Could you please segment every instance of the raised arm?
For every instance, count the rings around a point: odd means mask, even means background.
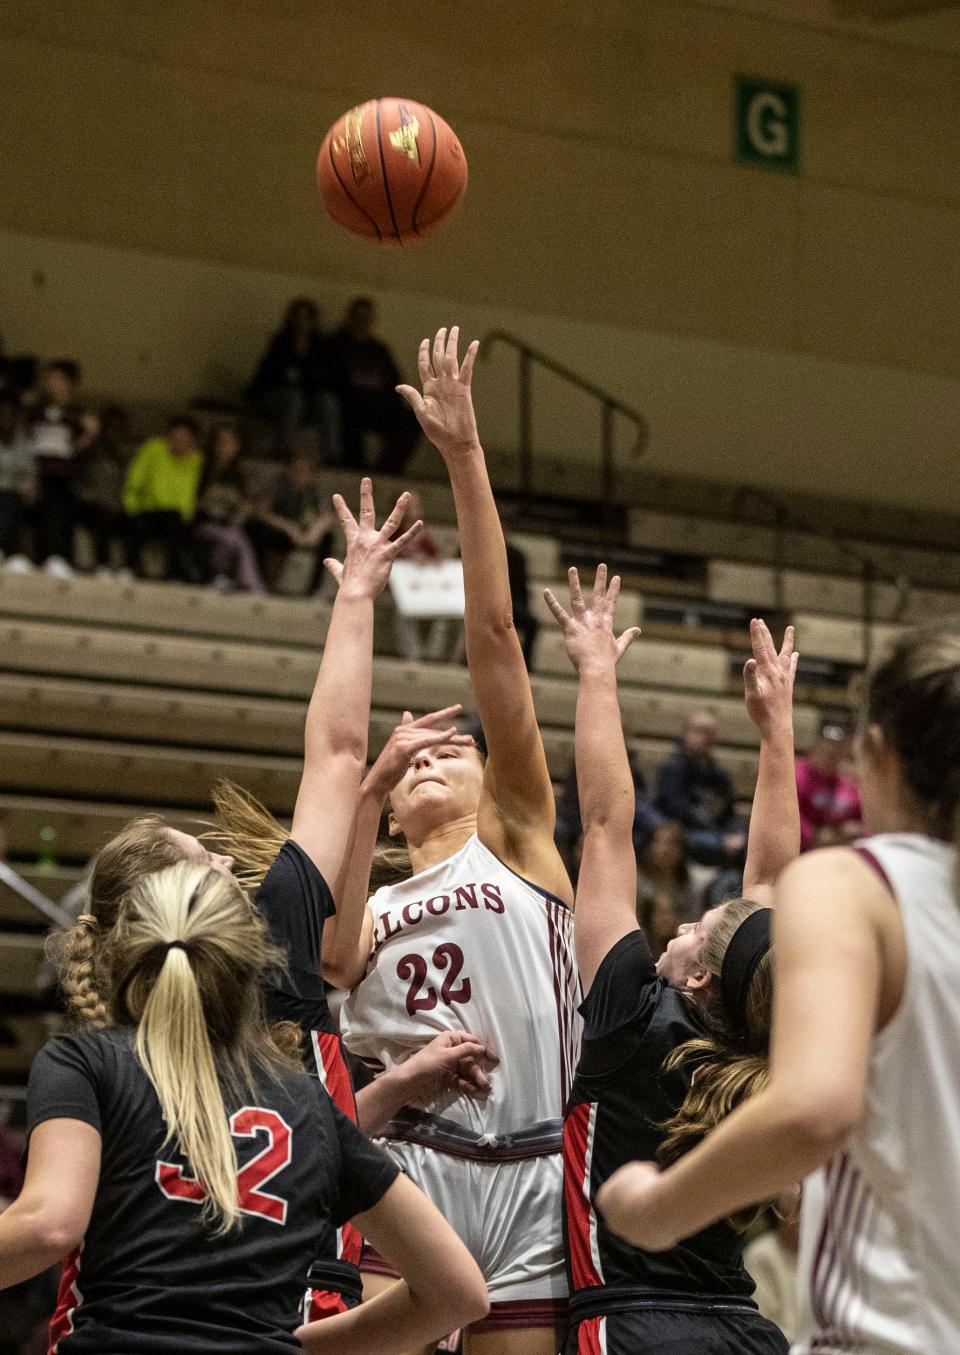
[[[577,958],[584,991],[588,991],[602,960],[616,942],[636,928],[636,862],[632,838],[635,809],[635,791],[624,740],[615,673],[617,661],[640,632],[632,627],[617,640],[613,628],[615,604],[621,581],[615,575],[607,589],[607,566],[599,565],[589,609],[583,599],[577,569],[570,569],[570,614],[565,611],[549,589],[544,593],[550,610],[562,628],[568,655],[579,676],[575,734],[576,771],[584,838],[576,898],[575,935]]]
[[[760,732],[759,768],[750,822],[743,887],[744,895],[764,903],[770,902],[769,892],[782,871],[800,852],[800,820],[796,783],[793,714],[793,687],[799,656],[794,650],[794,628],[788,625],[779,653],[764,621],[753,619],[750,628],[753,656],[744,666],[745,701],[748,713]]]
[[[791,866],[776,887],[778,910],[775,932],[776,981],[770,1080],[767,1088],[733,1112],[695,1148],[663,1173],[652,1163],[629,1163],[612,1176],[598,1194],[597,1203],[609,1226],[634,1245],[658,1251],[745,1207],[768,1200],[821,1166],[839,1149],[862,1115],[870,1041],[875,1030],[892,1012],[883,1009],[883,934],[898,922],[891,900],[869,866],[844,848],[806,855]]]
[[[355,519],[339,494],[332,500],[347,541],[344,563],[327,562],[340,582],[321,663],[306,719],[304,765],[290,833],[329,882],[337,881],[345,860],[354,817],[357,794],[366,763],[372,679],[373,603],[385,586],[398,551],[422,528],[419,521],[397,540],[390,540],[400,524],[409,495],[403,494],[379,531],[376,527],[371,481],[362,479],[359,519]]]
[[[348,851],[333,889],[338,912],[325,924],[321,956],[323,977],[337,988],[350,989],[363,978],[370,951],[372,922],[367,905],[371,868],[384,807],[390,794],[408,770],[411,760],[424,749],[448,743],[465,746],[472,743],[470,735],[459,735],[453,727],[440,728],[461,711],[459,704],[414,719],[410,711],[404,713],[403,720],[392,732],[382,751],[360,786]]]
[[[420,343],[419,366],[422,394],[408,385],[397,389],[411,405],[427,437],[439,449],[448,469],[455,502],[466,594],[465,633],[468,665],[489,753],[479,824],[480,839],[536,882],[569,899],[571,889],[553,841],[555,802],[521,646],[514,627],[505,543],[477,431],[471,392],[471,381],[478,343],[471,343],[460,366],[457,353],[459,332],[456,326]]]

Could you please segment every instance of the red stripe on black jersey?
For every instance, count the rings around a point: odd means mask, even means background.
[[[342,1043],[339,1035],[323,1031],[313,1030],[311,1036],[317,1076],[338,1109],[356,1124],[357,1111],[352,1079],[343,1054]],[[348,1222],[337,1231],[336,1254],[338,1259],[359,1265],[363,1242],[361,1234]],[[324,1306],[325,1302],[318,1291],[318,1306]]]
[[[604,1284],[596,1239],[596,1218],[590,1198],[591,1178],[597,1107],[596,1103],[585,1102],[572,1107],[565,1120],[563,1136],[564,1192],[567,1245],[573,1288],[578,1289]]]
[[[49,1342],[48,1355],[55,1355],[61,1340],[72,1333],[74,1328],[73,1318],[76,1311],[82,1302],[82,1296],[77,1285],[80,1268],[82,1245],[64,1259],[58,1291],[57,1304],[48,1329]]]

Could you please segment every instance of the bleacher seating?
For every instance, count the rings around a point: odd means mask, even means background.
[[[0,574],[0,816],[11,864],[55,902],[73,888],[96,847],[137,813],[159,808],[176,826],[194,828],[210,814],[209,788],[220,775],[239,780],[283,819],[291,813],[299,777],[304,717],[331,611],[331,598],[254,597],[170,584]],[[769,527],[644,508],[631,513],[629,541],[601,544],[587,529],[565,536],[511,533],[527,555],[535,613],[543,623],[532,682],[551,773],[557,783],[572,763],[576,681],[541,595],[546,583],[563,599],[567,564],[579,562],[588,570],[601,554],[625,574],[618,623],[643,626],[644,637],[621,662],[621,685],[625,724],[651,781],[687,716],[705,704],[716,712],[720,733],[719,760],[731,771],[738,796],[749,801],[756,774],[757,735],[742,706],[739,676],[747,645],[746,622],[776,605]],[[799,745],[814,737],[822,703],[846,704],[849,679],[863,659],[862,584],[845,557],[821,539],[816,553],[804,533],[790,533],[785,552],[782,605],[795,624],[804,664],[795,712]],[[0,997],[34,1002],[34,1012],[2,1019],[0,1073],[21,1076],[47,1028],[35,981],[43,966],[43,918],[5,885],[0,885]],[[422,710],[473,700],[466,669],[452,664],[413,663],[393,654],[389,608],[377,610],[370,752],[375,756],[406,705]],[[907,571],[912,587],[876,584],[874,646],[880,646],[905,623],[960,609],[960,554],[942,546],[898,544],[875,556]],[[430,528],[450,533],[454,507],[446,484],[417,482]],[[325,486],[354,494],[356,476],[325,471]],[[391,481],[377,485],[380,507],[403,486]]]

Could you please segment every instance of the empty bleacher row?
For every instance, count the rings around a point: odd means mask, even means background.
[[[291,812],[299,778],[304,716],[330,614],[332,598],[250,597],[170,584],[0,574],[0,815],[9,861],[54,901],[74,887],[90,854],[135,813],[159,808],[175,825],[194,828],[210,814],[210,789],[217,777],[229,777],[248,787],[282,818]],[[621,687],[626,726],[651,780],[688,715],[706,704],[717,714],[721,742],[717,754],[744,800],[753,793],[758,737],[742,706],[739,677],[749,616],[770,611],[779,599],[774,572],[762,555],[762,529],[675,514],[633,513],[629,541],[602,545],[586,530],[565,535],[511,534],[527,555],[535,613],[543,623],[532,679],[551,775],[559,782],[572,762],[576,682],[541,596],[545,582],[563,597],[568,563],[591,567],[602,554],[625,575],[619,624],[642,624],[644,639],[622,660]],[[793,553],[780,581],[782,609],[796,625],[805,681],[798,691],[796,718],[799,745],[813,738],[823,704],[844,705],[864,651],[862,582],[824,549],[818,560]],[[5,884],[0,889],[0,1075],[21,1076],[41,1038],[45,1016],[35,988],[43,960],[43,919]],[[413,663],[393,654],[389,607],[377,610],[370,752],[374,756],[411,699],[419,711],[472,700],[467,670],[456,665]],[[916,586],[879,581],[874,591],[873,645],[880,645],[904,624],[960,610],[960,555],[924,546],[898,555],[923,557]],[[419,484],[428,521],[450,525],[453,505],[446,485]],[[400,486],[378,485],[381,505]],[[344,477],[329,473],[331,486],[352,489]]]

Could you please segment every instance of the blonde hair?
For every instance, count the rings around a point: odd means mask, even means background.
[[[204,840],[212,842],[234,859],[237,877],[243,885],[252,890],[258,888],[289,836],[289,832],[254,795],[232,781],[220,780],[214,787],[212,797],[217,819],[202,836]]]
[[[735,1024],[724,1008],[718,993],[710,992],[704,1009],[710,1033],[685,1042],[668,1056],[663,1066],[669,1071],[689,1062],[697,1063],[689,1090],[678,1112],[661,1126],[666,1133],[656,1155],[662,1165],[669,1165],[694,1147],[742,1102],[763,1090],[769,1081],[768,1049],[773,1003],[773,950],[768,950],[757,966],[747,992],[742,1024]],[[700,962],[719,983],[724,956],[736,930],[752,914],[763,906],[746,899],[737,899],[727,903],[705,939],[700,954]],[[737,1231],[745,1230],[765,1206],[744,1209],[727,1220]]]
[[[174,864],[182,859],[182,853],[169,835],[168,827],[158,815],[146,815],[133,820],[99,850],[92,862],[87,910],[67,932],[51,937],[48,949],[57,969],[60,983],[65,999],[67,1020],[74,1028],[97,1029],[109,1024],[109,1006],[100,962],[101,938],[114,927],[124,897],[137,880],[144,875]]]
[[[135,1052],[158,1096],[167,1129],[165,1144],[174,1142],[205,1189],[204,1216],[221,1235],[239,1223],[236,1156],[223,1095],[255,1093],[255,1070],[276,1077],[286,1068],[296,1066],[270,1042],[264,1022],[258,981],[265,968],[283,959],[268,942],[265,926],[235,879],[211,867],[183,861],[139,879],[126,897],[113,928],[104,941],[103,967],[109,979],[114,1017],[119,1024],[136,1026]]]

